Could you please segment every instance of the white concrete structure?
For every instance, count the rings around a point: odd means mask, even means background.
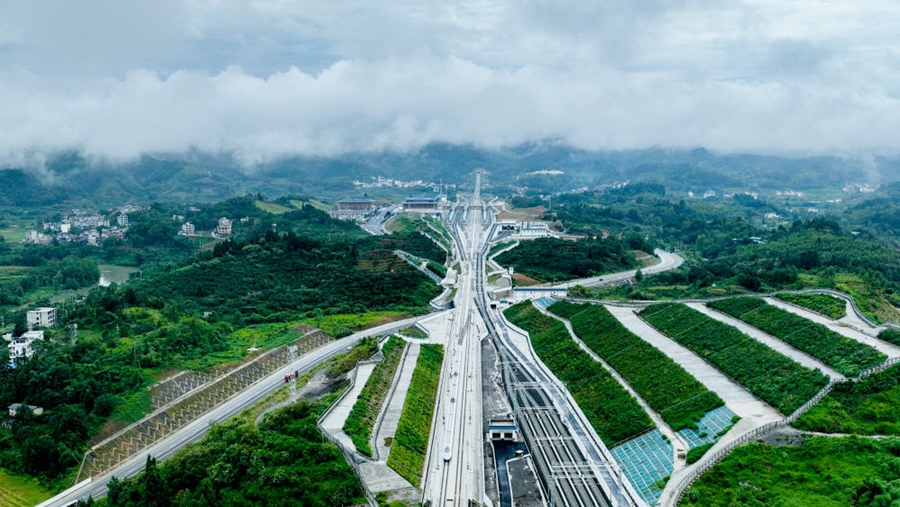
[[[26,315],[26,322],[29,330],[39,327],[52,328],[56,327],[57,321],[57,312],[56,308],[50,307],[44,307],[34,310],[28,311]]]
[[[9,414],[11,417],[15,417],[19,411],[26,407],[35,415],[39,415],[43,414],[43,408],[41,407],[29,405],[24,405],[20,403],[13,403],[8,408]]]
[[[219,237],[229,236],[232,232],[232,221],[224,217],[223,217],[218,220],[218,225],[215,229],[214,234]]]
[[[32,347],[32,343],[36,340],[43,340],[44,336],[43,331],[30,331],[17,338],[11,339],[8,345],[7,345],[10,350],[10,364],[16,364],[21,359],[30,357],[35,353]]]

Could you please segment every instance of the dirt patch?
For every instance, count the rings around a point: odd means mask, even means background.
[[[542,206],[535,206],[537,207],[525,208],[516,208],[501,212],[497,216],[498,220],[513,220],[526,221],[537,220],[544,215],[546,209]]]
[[[807,436],[791,428],[782,428],[780,429],[774,430],[764,435],[760,440],[767,445],[776,446],[780,446],[801,447]]]
[[[327,374],[327,368],[323,368],[315,372],[307,383],[297,391],[299,397],[309,401],[315,401],[323,396],[339,390],[342,386],[349,382],[348,378],[345,374],[337,377],[332,377]]]
[[[103,426],[99,432],[90,438],[89,442],[89,446],[95,445],[110,437],[119,431],[130,425],[130,423],[126,421],[118,419],[109,419]]]
[[[514,281],[516,286],[530,286],[539,285],[543,283],[543,282],[523,274],[516,273],[512,275]]]

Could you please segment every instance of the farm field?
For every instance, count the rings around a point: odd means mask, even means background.
[[[582,341],[628,381],[635,390],[663,419],[675,431],[690,427],[696,427],[696,423],[709,411],[725,404],[719,396],[709,390],[669,357],[627,329],[602,305],[577,305],[562,300],[548,308],[553,313],[559,311],[569,316],[573,329]]]
[[[662,303],[650,306],[639,312],[640,316],[651,325],[677,342],[683,345],[711,363],[755,395],[783,414],[790,414],[810,399],[827,384],[828,378],[819,371],[806,368],[787,357],[764,345],[734,328],[711,318],[682,304],[674,303]]]
[[[751,325],[818,359],[845,376],[855,376],[865,369],[881,363],[888,357],[872,347],[837,333],[822,325],[767,303],[760,298],[746,297],[736,297],[723,300],[710,301],[707,306],[723,312]]]
[[[406,398],[388,459],[387,464],[412,484],[416,486],[420,485],[429,436],[443,358],[443,349],[441,345],[425,344],[420,347],[419,357],[411,379],[408,393]]]
[[[41,486],[36,479],[9,474],[0,468],[0,505],[12,507],[28,507],[39,503],[51,497],[53,494]]]
[[[603,441],[610,446],[653,427],[653,423],[638,403],[603,367],[582,350],[570,336],[563,323],[541,313],[528,300],[505,309],[504,314],[513,324],[528,332],[535,351],[540,358],[560,381],[567,383],[567,388]]]

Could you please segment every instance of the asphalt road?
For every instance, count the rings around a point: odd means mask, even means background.
[[[289,371],[298,370],[302,373],[310,370],[317,365],[345,351],[362,338],[396,331],[414,324],[417,318],[412,318],[363,331],[327,344],[297,359],[295,363],[284,367],[227,400],[222,404],[179,430],[127,460],[111,472],[75,486],[42,503],[37,507],[63,507],[89,497],[97,498],[106,494],[107,489],[106,485],[113,476],[120,478],[128,477],[142,470],[149,454],[160,460],[170,457],[174,452],[188,444],[201,438],[213,423],[227,420],[260,401],[284,385],[284,377]]]
[[[556,288],[569,288],[578,285],[588,287],[606,285],[617,283],[635,276],[637,270],[631,270],[622,272],[610,274],[594,277],[568,281],[554,286]],[[661,263],[640,270],[646,275],[651,274],[658,273],[674,269],[680,266],[684,261],[682,257],[676,254],[659,249],[655,249],[654,254],[660,258]]]

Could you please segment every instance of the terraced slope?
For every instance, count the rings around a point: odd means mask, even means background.
[[[856,376],[863,370],[884,362],[887,356],[870,346],[844,336],[829,329],[825,326],[769,304],[760,298],[748,297],[737,297],[709,302],[707,306],[723,312],[763,331],[816,358],[845,376]]]
[[[579,347],[571,337],[562,322],[540,313],[528,300],[505,309],[504,314],[513,324],[528,332],[535,352],[559,380],[566,383],[569,391],[603,441],[610,446],[653,427],[653,423],[635,399],[598,363]]]
[[[548,307],[551,312],[569,315],[573,329],[582,341],[621,375],[654,410],[676,431],[693,426],[709,411],[725,404],[716,393],[709,390],[669,357],[627,329],[605,307],[598,305],[578,305],[562,301]]]
[[[661,303],[644,308],[639,315],[652,326],[708,361],[749,391],[784,414],[790,414],[810,399],[828,383],[828,378],[818,370],[812,370],[803,366],[735,329],[686,306],[678,303]]]

